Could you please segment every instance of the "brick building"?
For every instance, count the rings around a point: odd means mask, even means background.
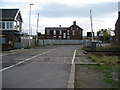
[[[76,21],[73,21],[73,25],[72,25],[69,27],[61,27],[61,25],[58,27],[46,27],[45,30],[45,39],[57,39],[70,40],[82,40],[82,33],[83,29],[81,28],[77,25],[76,26]]]
[[[115,37],[116,41],[115,39],[117,45],[120,45],[120,1],[118,4],[118,18],[115,25]]]

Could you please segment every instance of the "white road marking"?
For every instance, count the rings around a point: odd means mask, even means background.
[[[75,78],[74,80],[75,74],[75,65],[74,61],[76,52],[76,50],[75,50],[73,55],[71,68],[70,72],[69,81],[68,79],[68,84],[67,88],[74,88],[74,82]]]
[[[41,54],[36,55],[30,58],[26,59],[23,61],[18,62],[18,63],[5,68],[1,69],[0,72],[4,71],[11,68],[21,64],[32,59],[45,54],[51,51],[56,50],[54,49],[50,50],[49,50]]]
[[[80,64],[82,64],[81,60],[77,57],[78,60]]]
[[[74,62],[75,57],[76,51],[75,49],[72,60],[72,65]]]

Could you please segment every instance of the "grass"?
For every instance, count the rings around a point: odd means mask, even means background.
[[[96,50],[107,50],[110,51],[108,50],[113,51],[120,51],[120,46],[114,46],[116,45],[112,46],[114,45],[110,46],[106,46],[102,47],[98,46],[97,45]],[[84,46],[82,49],[86,51],[88,50],[92,50],[91,46]]]
[[[104,46],[103,48],[99,47],[96,48],[99,50],[109,50],[116,51],[120,51],[120,46],[113,45],[111,46]]]
[[[89,46],[85,46],[81,48],[86,51],[87,50],[91,50],[91,47]]]
[[[92,53],[94,54],[90,53],[86,55],[91,59],[93,60],[91,61],[97,62],[99,64],[103,63],[107,65],[117,65],[116,61],[117,63],[119,61],[117,56],[112,56],[104,55],[104,53],[102,54],[103,53],[98,54]]]
[[[99,64],[92,67],[94,67],[94,68],[104,73],[106,83],[107,82],[108,83],[114,88],[118,87],[118,70],[119,66],[117,62],[118,62],[119,58],[116,56],[109,56],[100,54],[99,56],[97,53],[97,55],[89,53],[88,56],[90,59]]]
[[[74,85],[76,85],[73,87],[77,88],[80,88],[80,81],[81,80],[77,79],[77,77],[75,77],[75,79]],[[77,69],[78,71],[80,67],[76,65],[75,67],[75,71],[76,72],[77,72]],[[75,73],[75,76],[76,76],[76,74],[77,73]]]

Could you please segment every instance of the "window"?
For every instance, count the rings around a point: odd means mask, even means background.
[[[10,22],[9,23],[10,26],[9,26],[11,30],[13,28],[13,24],[14,23]]]
[[[63,38],[66,38],[66,33],[63,33]]]
[[[0,44],[6,44],[6,39],[7,38],[4,37],[0,38]]]
[[[54,35],[56,35],[56,30],[54,30]]]
[[[59,35],[62,35],[62,30],[60,30],[59,33]]]
[[[77,29],[78,31],[78,26]]]
[[[56,36],[53,36],[53,39],[56,39]]]
[[[70,39],[70,36],[67,36],[67,39]]]
[[[0,29],[13,29],[13,22],[0,22]]]
[[[7,24],[7,29],[9,29],[9,22],[5,23]]]
[[[0,22],[0,29],[2,29],[2,22]]]
[[[50,30],[47,30],[47,35],[51,34],[50,33]]]
[[[5,22],[2,22],[2,29],[5,29]]]
[[[69,35],[69,30],[67,30],[67,35]]]
[[[63,38],[61,37],[63,36],[59,36],[59,39]]]
[[[75,35],[75,30],[72,30],[72,34]]]

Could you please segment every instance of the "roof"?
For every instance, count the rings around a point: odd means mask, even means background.
[[[47,29],[52,30],[65,30],[69,28],[67,27],[45,27],[45,30],[49,30]]]
[[[11,21],[15,20],[17,15],[20,15],[20,13],[19,9],[0,9],[0,13],[2,13],[2,17],[0,17],[0,20],[6,21],[7,20],[13,20]],[[22,18],[20,16],[20,18],[22,22]]]
[[[72,25],[69,27],[61,27],[61,25],[58,27],[45,27],[45,30],[67,30],[71,28],[72,27],[77,27],[82,30],[84,30],[82,28],[77,25],[76,26],[76,21],[73,21],[73,25]]]

